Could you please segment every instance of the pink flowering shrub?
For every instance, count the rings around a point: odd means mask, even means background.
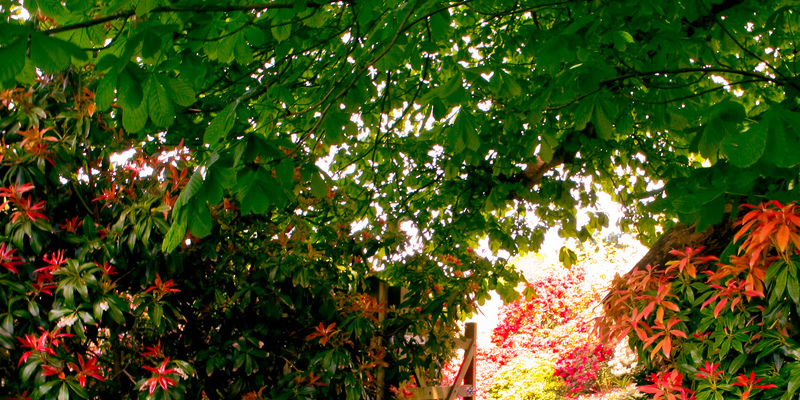
[[[554,374],[564,380],[569,393],[566,397],[570,398],[577,395],[592,392],[597,389],[597,385],[598,375],[602,369],[607,367],[607,361],[613,352],[614,348],[606,348],[600,343],[586,343],[561,356],[555,365],[555,369]]]

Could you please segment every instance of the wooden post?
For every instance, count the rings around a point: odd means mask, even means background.
[[[385,373],[385,368],[381,366],[377,368],[375,374],[376,384],[377,400],[383,400],[386,392]],[[388,308],[389,289],[388,284],[381,280],[378,286],[377,300],[378,304],[383,304]],[[386,317],[386,312],[378,312],[378,318],[379,324],[382,324]],[[372,339],[378,342],[376,347],[380,348],[383,343],[381,337],[375,337]]]
[[[466,400],[474,400],[476,391],[475,385],[476,375],[476,365],[475,360],[477,348],[476,344],[477,334],[477,323],[467,323],[465,329],[465,340],[456,339],[456,346],[464,350],[464,360],[458,372],[455,380],[451,386],[427,386],[415,388],[409,390],[415,395],[411,398],[416,400],[441,399],[453,400],[458,397],[462,397]]]
[[[469,364],[464,381],[464,386],[471,386],[473,396],[464,397],[465,400],[475,400],[474,392],[475,393],[476,374],[477,336],[477,324],[474,322],[467,322],[465,328],[465,336],[468,343],[471,343],[473,356]]]

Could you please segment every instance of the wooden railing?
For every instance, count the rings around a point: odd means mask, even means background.
[[[475,385],[476,369],[475,357],[476,353],[477,324],[473,322],[465,323],[465,339],[455,339],[455,348],[464,349],[464,359],[453,385],[449,386],[428,386],[425,372],[420,368],[414,370],[419,387],[407,389],[414,395],[409,399],[418,400],[429,400],[440,399],[453,400],[460,397],[466,400],[474,400],[476,391]],[[373,293],[379,303],[398,306],[407,292],[405,288],[389,287],[384,281],[378,281]],[[386,392],[385,371],[382,366],[376,372],[376,378],[378,385],[379,400],[388,399],[390,396],[382,397]],[[386,317],[385,313],[379,313],[378,319],[381,323]],[[381,338],[374,338],[376,346],[380,344]],[[390,294],[392,290],[396,291]]]
[[[468,322],[465,327],[465,339],[456,339],[456,347],[464,350],[464,359],[453,385],[449,386],[426,386],[425,376],[420,369],[415,372],[417,376],[418,388],[409,389],[414,395],[411,399],[417,400],[440,399],[453,400],[458,397],[462,397],[466,400],[474,400],[476,391],[475,384],[476,371],[475,358],[476,352],[477,324],[473,322]]]

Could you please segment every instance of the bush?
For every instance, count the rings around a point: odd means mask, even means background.
[[[669,252],[677,257],[663,266],[651,266],[633,271],[622,279],[605,303],[606,319],[601,329],[607,342],[625,338],[638,353],[639,362],[651,383],[638,387],[641,391],[659,398],[669,397],[700,400],[761,398],[766,399],[793,398],[800,386],[800,349],[796,310],[800,304],[800,280],[797,267],[800,262],[800,207],[794,203],[785,205],[773,201],[755,206],[736,224],[741,226],[728,250],[719,255],[701,255],[703,248],[677,249]]]
[[[554,400],[561,399],[566,392],[566,388],[560,378],[554,375],[554,369],[553,362],[545,358],[533,356],[523,356],[518,358],[500,370],[496,376],[493,384],[488,394],[488,398],[492,400]]]
[[[583,393],[591,393],[597,389],[598,375],[603,367],[607,366],[606,359],[613,351],[613,349],[605,349],[601,343],[586,343],[561,356],[555,366],[555,374],[565,380],[570,395],[577,395]]]

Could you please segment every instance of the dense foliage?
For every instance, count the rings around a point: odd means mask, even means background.
[[[574,396],[601,391],[607,392],[626,385],[620,377],[630,373],[632,360],[612,360],[615,348],[603,348],[595,334],[595,320],[601,310],[600,300],[608,290],[612,276],[640,256],[640,248],[627,247],[627,239],[620,243],[618,236],[611,234],[607,238],[613,238],[616,243],[599,240],[579,251],[576,264],[567,269],[553,257],[543,257],[540,253],[514,259],[514,265],[524,273],[527,279],[525,294],[500,308],[497,325],[491,329],[491,345],[479,344],[477,351],[477,377],[478,399],[503,398],[513,396],[514,392],[521,396]],[[459,365],[457,361],[448,365],[445,371],[446,383],[452,380]],[[613,368],[611,361],[618,361]]]
[[[551,360],[540,359],[533,355],[525,355],[516,359],[499,370],[494,377],[492,387],[485,398],[492,400],[561,400],[565,392],[563,382],[559,377],[555,376]]]
[[[375,397],[381,389],[404,381],[415,365],[434,366],[449,355],[456,322],[494,289],[510,302],[521,277],[500,259],[473,251],[485,237],[492,252],[536,250],[547,228],[557,226],[562,236],[585,239],[609,220],[600,211],[577,215],[604,191],[629,208],[620,226],[635,225],[645,241],[678,219],[703,226],[721,221],[729,204],[796,198],[800,143],[794,30],[799,18],[792,1],[706,0],[637,1],[441,0],[215,2],[200,0],[0,0],[0,128],[2,132],[0,272],[0,387],[9,394],[35,397],[280,398]],[[375,299],[376,278],[410,290],[396,309]],[[562,258],[570,264],[575,254],[564,248]],[[385,376],[374,371],[386,362]],[[427,337],[424,349],[414,337]]]
[[[739,230],[729,250],[719,256],[702,254],[703,248],[674,250],[675,260],[662,268],[637,269],[624,277],[626,289],[617,290],[606,301],[607,320],[604,331],[606,340],[628,339],[632,348],[636,349],[651,381],[639,389],[658,398],[674,397],[686,399],[695,397],[699,400],[760,398],[765,399],[789,399],[795,397],[800,381],[800,348],[797,324],[797,307],[800,302],[800,284],[797,271],[800,243],[800,208],[794,203],[784,205],[773,201],[750,207],[739,223]]]

